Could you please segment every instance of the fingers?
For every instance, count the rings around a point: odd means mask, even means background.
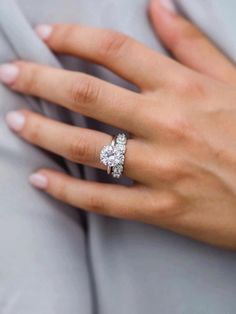
[[[152,0],[150,6],[150,15],[155,29],[163,42],[167,47],[181,63],[197,71],[208,75],[216,79],[227,82],[232,84],[232,80],[236,83],[235,71],[235,67],[214,45],[198,28],[184,18],[177,14],[174,7],[170,5],[171,1],[165,0]]]
[[[50,48],[57,52],[68,54],[81,57],[104,66],[131,82],[135,84],[144,90],[156,87],[158,81],[160,84],[166,81],[169,75],[173,75],[173,71],[179,66],[174,62],[150,49],[133,39],[125,35],[108,30],[99,29],[95,28],[76,25],[58,25],[50,26],[44,25],[37,28],[38,34],[46,41]],[[172,68],[172,73],[168,69]]]
[[[171,211],[176,202],[175,202],[174,198],[166,193],[159,193],[158,197],[148,189],[142,186],[134,186],[130,187],[112,184],[106,184],[88,181],[79,180],[64,174],[59,173],[55,171],[46,169],[42,169],[30,177],[30,181],[35,187],[40,189],[57,199],[75,207],[101,214],[113,217],[127,219],[138,220],[151,223],[157,223],[159,217],[166,211]],[[155,221],[153,218],[155,212]]]
[[[64,174],[46,169],[44,169],[30,177],[30,181],[35,187],[43,190],[53,197],[70,205],[79,208],[97,213],[119,218],[133,218],[134,214],[140,206],[143,195],[142,195],[133,189],[129,187],[112,184],[105,184],[94,182],[79,180]]]
[[[20,110],[22,111],[11,112],[8,114],[6,120],[10,128],[16,132],[23,138],[30,143],[71,160],[71,161],[105,170],[106,168],[100,161],[100,152],[103,146],[111,143],[112,137],[107,134],[93,130],[71,126],[46,118],[40,115],[27,110]],[[142,170],[138,171],[144,162],[142,155],[142,145],[135,140],[129,139],[127,146],[126,156],[124,168],[124,174],[135,180],[144,179],[145,175]]]
[[[89,117],[93,118],[114,126],[128,131],[132,133],[138,132],[145,133],[142,127],[143,118],[141,112],[141,107],[143,102],[142,95],[129,91],[88,75],[49,67],[25,62],[18,62],[14,64],[1,66],[0,71],[0,78],[14,90],[27,94],[39,97],[60,105]]]

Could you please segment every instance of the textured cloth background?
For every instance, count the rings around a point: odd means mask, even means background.
[[[4,121],[5,114],[10,110],[23,107],[28,107],[41,112],[48,116],[77,125],[92,127],[109,132],[113,130],[101,124],[71,113],[45,102],[15,94],[0,85],[0,253],[0,314],[89,314],[93,313],[106,314],[158,314],[235,314],[236,304],[236,253],[226,251],[210,247],[152,226],[143,224],[106,218],[92,214],[85,214],[58,202],[31,188],[27,182],[27,176],[34,170],[42,166],[56,168],[87,179],[109,180],[102,172],[72,164],[49,155],[25,143],[13,135],[7,128]],[[32,29],[36,24],[57,22],[80,23],[111,28],[131,35],[155,49],[165,52],[155,38],[146,14],[148,2],[144,0],[0,0],[0,63],[20,58],[70,69],[84,71],[128,88],[132,87],[106,70],[73,58],[54,56],[37,37]],[[232,0],[178,0],[178,9],[196,23],[235,61],[236,57],[236,2]]]

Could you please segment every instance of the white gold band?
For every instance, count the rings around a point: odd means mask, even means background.
[[[100,159],[101,163],[107,166],[107,173],[112,175],[115,178],[119,178],[122,176],[124,169],[125,157],[127,141],[127,136],[123,133],[121,133],[116,136],[115,136],[110,144],[103,147],[100,154]]]

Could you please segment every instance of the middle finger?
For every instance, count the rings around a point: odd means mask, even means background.
[[[17,73],[16,77],[7,83],[12,89],[20,92],[42,98],[87,116],[130,132],[133,134],[142,136],[147,133],[144,129],[142,122],[143,121],[141,111],[144,100],[144,96],[140,94],[127,90],[86,74],[53,68],[26,62],[18,62],[11,65],[6,65],[11,67],[11,72]]]

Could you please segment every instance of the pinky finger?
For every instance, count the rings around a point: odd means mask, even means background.
[[[53,197],[74,207],[97,213],[118,218],[137,220],[141,220],[142,212],[144,212],[148,209],[143,208],[144,200],[148,192],[146,188],[138,187],[134,186],[130,187],[113,184],[108,184],[82,180],[48,169],[43,169],[34,174],[31,175],[29,179],[30,183],[35,187],[44,191]],[[142,203],[142,208],[140,209]]]

